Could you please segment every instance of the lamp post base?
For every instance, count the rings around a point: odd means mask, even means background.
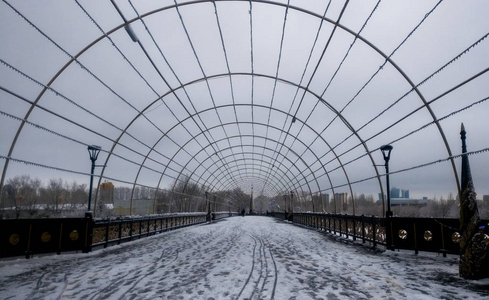
[[[85,218],[87,218],[92,219],[93,217],[93,212],[91,211],[86,211],[85,214]]]

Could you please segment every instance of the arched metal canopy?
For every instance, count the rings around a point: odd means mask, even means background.
[[[27,172],[47,177],[62,175],[82,182],[88,166],[82,145],[101,144],[103,165],[98,181],[110,180],[127,187],[147,186],[158,190],[171,189],[173,183],[186,175],[193,182],[215,192],[238,188],[249,193],[252,186],[264,196],[273,197],[293,190],[312,195],[338,192],[383,194],[380,146],[391,142],[395,147],[391,163],[395,182],[418,195],[460,191],[456,166],[459,152],[457,128],[462,120],[474,134],[474,159],[487,160],[488,139],[476,138],[487,134],[489,60],[487,56],[489,25],[484,14],[487,3],[450,3],[439,1],[390,2],[386,1],[199,1],[165,1],[143,3],[123,0],[95,5],[89,1],[62,2],[30,5],[3,0],[1,12],[2,38],[6,45],[0,51],[2,82],[0,86],[2,102],[2,187],[6,178]],[[477,171],[482,182],[487,176],[487,167]]]

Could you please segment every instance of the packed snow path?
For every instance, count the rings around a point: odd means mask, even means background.
[[[247,216],[226,219],[213,223],[181,229],[86,254],[53,255],[27,260],[23,259],[0,262],[0,299],[361,299],[374,298],[445,299],[482,298],[489,297],[488,281],[476,282],[460,279],[457,274],[457,257],[445,258],[433,254],[416,256],[412,253],[387,252],[379,253],[332,236],[296,226],[272,218]]]

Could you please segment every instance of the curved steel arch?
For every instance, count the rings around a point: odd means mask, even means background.
[[[460,186],[457,175],[454,160],[452,156],[451,150],[443,130],[429,104],[417,87],[402,69],[386,54],[368,40],[347,27],[338,22],[322,16],[309,10],[295,6],[268,0],[248,0],[254,2],[284,7],[310,15],[335,25],[359,39],[373,49],[394,67],[408,83],[418,96],[433,119],[433,121],[436,125],[443,141],[451,162],[458,191],[460,195]],[[175,8],[177,5],[173,5],[158,9],[157,9],[141,15],[137,18],[127,21],[128,24],[155,13],[169,9]],[[227,2],[232,0],[197,0],[179,4],[178,6],[190,5],[208,2]],[[379,173],[374,161],[370,154],[369,156],[377,174],[382,195],[384,194],[383,191]],[[352,126],[351,129],[359,139],[368,153],[370,153],[366,144],[357,134]],[[249,1],[247,0],[234,0],[237,1]],[[341,114],[337,114],[339,118]]]
[[[276,187],[274,186],[267,186],[264,188],[266,188],[268,193],[271,194],[279,195],[282,191],[283,192],[285,191],[275,190]],[[254,180],[259,182],[260,181],[265,181],[261,178],[248,177],[245,176],[243,180],[245,180],[245,181],[249,178],[249,179],[253,178]],[[230,186],[227,186],[226,189],[229,190],[233,187]],[[234,196],[233,194],[230,195]],[[234,197],[231,198],[235,199]],[[211,191],[210,193],[212,193]],[[235,204],[234,202],[233,204]],[[219,196],[218,197],[219,199]]]
[[[305,126],[319,137],[324,144],[328,146],[333,153],[336,159],[339,163],[347,180],[351,195],[353,195],[353,192],[349,178],[349,177],[340,158],[336,154],[334,150],[324,138],[313,128],[307,124],[296,118],[298,120]],[[172,130],[178,127],[180,124],[193,117],[192,115],[181,120],[157,140],[151,149],[155,149],[154,148],[161,140],[164,137]],[[316,161],[320,163],[324,171],[327,176],[331,186],[334,194],[333,185],[329,177],[328,172],[325,167],[315,153],[309,147],[299,140],[305,147],[316,157]],[[203,110],[197,113],[202,113],[220,108],[232,106],[251,106],[251,104],[231,104],[227,105],[224,105],[213,107]],[[273,110],[289,116],[293,116],[283,111],[276,108],[260,105],[254,104],[255,107],[260,107]],[[137,179],[142,168],[142,165],[151,152],[150,150],[146,156],[139,169],[138,174],[135,178],[133,187],[136,185]],[[184,149],[184,148],[191,140],[188,141],[188,142],[180,146],[180,150],[174,153],[174,154],[170,161],[174,161],[175,156],[179,153],[179,151]],[[279,131],[286,132],[282,129],[272,126],[255,122],[251,124],[258,124],[275,129]],[[231,122],[225,124],[217,125],[207,129],[209,130],[220,127],[230,124],[234,124],[239,123],[237,122]],[[162,178],[166,171],[167,165],[160,178],[159,183],[157,188],[158,190]],[[177,177],[178,179],[181,175],[181,174],[188,164],[188,162]],[[147,109],[153,105],[157,100],[149,105],[144,109]],[[191,160],[195,160],[195,156],[200,153],[200,151],[194,155]],[[240,124],[250,123],[252,122],[239,122]],[[314,172],[310,170],[311,174],[315,177]],[[199,135],[203,133],[202,132],[194,136],[194,138]],[[290,135],[287,131],[285,135]],[[297,157],[301,157],[300,156],[296,154]],[[122,136],[117,139],[119,140]],[[131,120],[131,125],[133,122]],[[296,137],[295,140],[298,140]],[[316,181],[317,184],[317,178]]]
[[[263,123],[251,122],[239,122],[241,124],[255,124],[264,126],[272,128],[280,131],[280,129],[276,127],[268,125],[268,126]],[[209,131],[218,127],[231,125],[236,124],[238,124],[238,122],[228,122],[221,125],[219,125],[209,128]],[[310,153],[316,157],[316,162],[320,162],[316,154],[312,151],[310,149],[304,142],[300,141],[300,143],[306,147],[306,149],[310,151]],[[229,139],[232,138],[237,138],[246,136],[247,137],[253,137],[253,135],[237,135],[228,137]],[[201,153],[202,150],[198,152],[192,157],[192,160],[195,160],[194,157]],[[190,142],[193,140],[189,140],[189,141],[181,146],[183,148]],[[314,176],[315,178],[314,172],[308,167],[309,171],[310,169],[310,174]],[[222,139],[214,141],[217,143],[226,139],[228,139],[224,138]],[[254,136],[254,137],[259,138],[268,139],[262,136]],[[205,161],[202,161],[197,168],[199,168],[204,162]],[[269,139],[277,144],[279,143],[275,140]],[[328,174],[328,172],[324,168],[325,174]],[[205,169],[201,176],[203,176],[206,170]],[[186,167],[188,164],[188,162],[185,166],[185,169],[187,169]],[[265,149],[272,150],[271,148],[267,148]],[[300,160],[300,155],[295,154],[299,157]],[[304,165],[309,165],[304,162]],[[289,146],[285,148],[289,149]],[[293,164],[296,162],[290,162]],[[180,177],[181,175],[181,171],[179,175]],[[192,172],[192,176],[193,174],[195,172]],[[244,146],[242,145],[237,145],[240,146]],[[177,155],[177,152],[174,154]],[[317,178],[315,181],[316,181],[317,184]],[[318,183],[318,187],[319,189],[319,185]],[[274,152],[276,151],[271,151]],[[183,168],[182,171],[183,173]]]
[[[285,176],[289,179],[287,180],[291,182],[293,181],[287,176],[287,173],[283,172],[282,177]],[[239,135],[235,135],[228,138],[236,138],[240,137]],[[265,163],[265,162],[269,164],[271,162],[269,162],[262,160],[257,159],[257,160]],[[196,182],[200,182],[200,178],[202,177],[204,173],[203,172],[197,181],[196,179]],[[231,147],[236,148],[243,146],[241,145],[236,145]],[[223,159],[229,157],[234,156],[232,155],[226,155],[228,156],[223,156]],[[251,154],[254,152],[243,152],[245,153],[240,153],[243,154]],[[221,141],[225,139],[224,137],[223,139],[219,140],[216,141],[216,143]],[[294,164],[291,160],[287,159],[292,164],[290,165],[294,165]],[[222,151],[228,150],[229,147],[227,148],[222,149]],[[261,148],[265,148],[262,146],[255,146]],[[193,172],[192,174],[188,176],[192,178]],[[308,180],[304,180],[307,184],[308,184]],[[265,138],[260,136],[256,138]],[[213,180],[218,180],[218,178],[214,176],[216,178]],[[246,136],[250,137],[253,135],[247,135]],[[244,159],[238,159],[238,161],[241,160],[246,160]],[[300,182],[296,183],[300,186],[303,186],[298,183]],[[270,158],[274,157],[268,156],[266,157]],[[201,164],[202,164],[206,161],[202,161]],[[279,179],[278,182],[282,182]],[[203,185],[206,186],[205,182]],[[318,189],[320,188],[318,185]],[[235,124],[236,122],[232,123]],[[180,175],[178,176],[181,176],[181,172]],[[231,185],[232,183],[228,184]],[[283,156],[283,154],[280,155]],[[266,148],[269,149],[271,148]]]
[[[300,174],[300,169],[298,169],[290,159],[286,158],[291,164],[291,165],[295,167]],[[270,148],[262,146],[255,145],[255,147],[260,148],[262,148],[270,150]],[[303,177],[304,181],[307,183],[309,191],[310,190],[311,192],[311,189],[307,180],[306,181],[304,175]],[[254,159],[258,161],[264,162],[266,162],[261,159]],[[207,179],[204,181],[204,185],[206,185],[208,180]],[[298,180],[297,179],[297,183],[299,187],[303,185],[300,185]],[[212,186],[215,184],[212,182],[208,185]],[[272,158],[272,157],[265,155],[264,156],[268,158]],[[238,147],[241,145],[234,145],[236,146],[231,146],[234,147]],[[284,157],[284,155],[280,153],[279,152],[280,156]],[[284,174],[282,177],[287,174],[287,172],[283,172]],[[213,182],[214,181],[219,179],[218,178],[214,178]],[[199,182],[202,176],[202,174],[201,176],[198,180]],[[290,182],[290,179],[288,175],[287,177]],[[316,184],[319,184],[317,181],[316,180]],[[227,150],[227,148],[226,148],[222,150]],[[282,164],[281,164],[282,166],[284,165]],[[306,166],[308,165],[306,164],[305,164]],[[318,186],[319,189],[319,185]]]
[[[214,142],[217,143],[221,141],[226,139],[239,138],[240,135],[234,135],[236,136],[231,136],[227,138],[223,138]],[[200,182],[201,177],[207,172],[212,175],[212,173],[207,171],[207,168],[201,175],[198,180],[195,180],[195,182]],[[221,149],[223,151],[227,150],[230,148],[237,148],[243,145],[236,145],[234,146]],[[334,192],[334,188],[328,174],[325,170],[325,175],[327,175],[330,182],[330,185]],[[309,183],[304,176],[304,181],[308,186],[310,192],[312,195],[312,191],[309,185]],[[285,172],[282,172],[282,177],[286,176],[290,182],[294,181],[289,178]],[[180,178],[184,169],[188,170],[185,166],[176,178]],[[295,162],[285,157],[291,164],[291,165],[295,166]],[[320,190],[320,186],[318,181],[319,180],[315,179],[318,190]],[[261,148],[265,148],[269,150],[273,149],[257,145],[254,147]],[[309,168],[311,176],[316,177],[313,171]],[[209,130],[213,129],[221,126],[222,125],[217,125],[208,129]],[[225,125],[235,124],[238,122],[233,122],[229,123],[222,124]],[[223,156],[223,159],[230,157],[235,155],[231,155]],[[193,156],[196,156],[205,149],[202,149]],[[241,154],[251,154],[254,152],[244,152]],[[209,157],[205,160],[200,162],[199,166],[203,164]],[[271,163],[263,160],[254,159],[262,162]],[[265,139],[265,137],[259,136],[254,136],[257,138],[261,138]],[[298,187],[303,186],[297,180]],[[155,198],[159,188],[158,186],[155,192]],[[220,180],[215,175],[213,180]],[[192,177],[195,171],[195,170],[188,176]],[[252,137],[252,135],[241,135],[241,136]],[[265,156],[272,159],[273,157],[266,155]],[[272,139],[268,139],[273,141],[276,143],[278,142]],[[310,152],[317,158],[314,152]],[[165,172],[161,172],[162,176],[166,173]],[[305,162],[302,163],[306,166],[308,165]],[[284,156],[281,152],[279,156]],[[243,160],[245,159],[237,159],[237,161]],[[207,180],[203,184],[205,187]],[[244,123],[252,123],[250,122],[241,122]],[[185,143],[181,148],[185,147]],[[232,171],[233,166],[230,166]],[[296,170],[301,173],[299,169]],[[281,182],[280,179],[276,181]],[[301,140],[300,142],[305,145]],[[301,157],[296,154],[299,158]],[[275,178],[279,178],[277,177],[274,175]],[[281,170],[280,168],[276,170]],[[296,153],[293,150],[291,151]],[[262,125],[264,124],[259,124]],[[160,180],[161,182],[161,177]],[[210,188],[213,189],[215,188]]]
[[[231,186],[238,187],[236,183],[232,182],[229,180],[225,180],[220,182],[220,186],[212,184],[214,183],[209,184],[209,190],[216,191],[216,187],[218,191],[223,191],[227,189]],[[287,191],[287,186],[278,176],[274,175],[278,182],[274,184],[268,184],[268,186],[272,186],[276,190],[280,190],[280,188]],[[248,164],[239,162],[246,159],[236,159],[236,165],[230,167],[230,171],[234,174],[233,168],[238,168],[242,166],[246,166]],[[264,183],[267,179],[264,175],[264,170],[258,169],[256,177],[262,179]],[[260,166],[260,164],[255,163],[257,162],[265,164],[271,164],[267,161],[262,159],[257,159],[256,162],[248,163],[251,166]],[[287,177],[287,181],[291,182],[299,180],[294,180],[284,171],[280,170],[282,177]],[[298,182],[293,184],[294,188],[300,186]],[[253,178],[252,176],[244,174],[246,178]],[[251,154],[253,152],[246,152]],[[271,158],[270,155],[266,157]]]
[[[141,19],[152,14],[176,7],[178,5],[172,5],[166,7],[151,11],[151,12],[144,14],[139,17],[125,22],[120,25],[115,27],[111,30],[107,31],[106,34],[101,36],[88,45],[83,49],[76,55],[71,58],[59,71],[50,81],[46,86],[41,92],[33,105],[30,109],[25,119],[27,119],[35,105],[40,99],[48,87],[50,87],[59,75],[72,63],[85,52],[97,43],[111,34],[120,29],[126,25],[131,23],[141,18]],[[22,129],[24,122],[20,125],[16,136],[11,146],[11,151],[9,151],[9,158],[12,152],[19,134]],[[105,170],[105,166],[102,170],[96,190],[95,197],[95,202],[98,194],[98,188],[102,179]],[[210,1],[203,1],[195,1],[179,4],[181,6],[200,3],[211,2]],[[282,4],[269,1],[262,1],[265,3],[276,5],[283,6]],[[107,165],[108,160],[114,148],[114,145],[111,149],[104,165]],[[300,11],[306,12],[312,15],[316,15],[311,12],[306,10],[298,9]],[[4,173],[5,174],[8,167],[8,160],[4,167]],[[337,23],[326,18],[321,18],[333,24]],[[211,77],[206,77],[198,80],[198,81],[202,81],[206,80]],[[171,89],[170,93],[174,93],[175,89]],[[345,119],[341,117],[342,121],[346,121]],[[274,77],[270,76],[270,78],[279,79]],[[257,74],[251,74],[251,76],[255,76]],[[138,115],[139,116],[143,115],[140,112]],[[4,177],[2,174],[2,184]],[[293,85],[298,86],[297,83]],[[127,128],[123,131],[126,132]],[[350,126],[351,130],[353,128]]]
[[[201,113],[217,109],[217,108],[233,106],[251,106],[251,104],[230,104],[228,105],[224,105],[211,107],[191,115],[179,121],[157,140],[146,156],[142,163],[146,160],[154,147],[171,131],[176,128],[184,122],[190,119],[195,115]],[[351,195],[353,195],[353,191],[350,184],[349,177],[341,161],[334,150],[324,138],[316,131],[306,123],[302,122],[304,126],[305,126],[317,135],[330,149],[338,162],[339,162],[347,180],[350,190]],[[115,141],[119,141],[123,135],[135,121],[140,116],[157,102],[166,96],[172,94],[181,87],[169,91],[165,94],[155,100],[151,103],[129,122],[129,124]],[[338,113],[331,105],[324,100],[320,99],[320,97],[303,87],[281,78],[277,78],[278,81],[295,86],[304,90],[325,103],[328,108],[334,112]],[[219,78],[223,76],[246,75],[253,75],[249,73],[232,73],[230,74],[219,74],[207,77],[207,79]],[[256,107],[261,107],[274,110],[286,115],[293,116],[283,111],[269,106],[253,104]],[[255,73],[253,76],[275,79],[275,77],[268,75]],[[186,82],[185,86],[197,83],[203,81],[203,77],[187,83]],[[105,166],[107,164],[112,152],[116,145],[115,142],[106,159]],[[352,129],[347,120],[340,116],[340,119],[346,124],[347,128]],[[99,178],[99,183],[101,182],[105,168],[104,167]],[[138,177],[141,170],[141,166],[135,178],[134,187]],[[367,149],[366,150],[373,163],[373,159]],[[271,127],[283,132],[283,130],[272,126]],[[217,125],[212,128],[222,127],[222,125]],[[173,159],[178,152],[176,152],[170,161],[173,161]],[[161,177],[158,184],[158,189],[161,182]],[[305,147],[309,150],[309,145]],[[359,141],[363,141],[360,137]],[[179,148],[183,149],[183,145]],[[326,175],[328,173],[325,169]],[[164,174],[165,170],[161,173]],[[317,161],[321,161],[318,158]],[[331,186],[332,186],[331,182],[329,179]],[[376,175],[379,176],[378,172]]]
[[[320,163],[325,173],[328,177],[329,182],[331,187],[333,186],[328,174],[329,173],[325,168],[324,164],[321,164],[320,160],[315,153],[315,152],[310,149],[306,144],[299,140],[300,143],[303,144],[307,151],[308,150],[316,157],[316,161]],[[231,122],[221,125],[217,125],[213,127],[209,128],[209,130],[220,127],[224,125],[237,124],[237,122]],[[283,130],[274,126],[267,125],[260,123],[254,123],[257,124],[270,127],[279,131],[283,131]],[[340,159],[337,157],[339,161],[343,171],[345,174],[348,184],[349,182],[348,175],[344,169]],[[304,125],[309,128],[314,133],[318,134],[314,129],[307,124]],[[330,147],[328,143],[325,139],[320,136],[320,139],[329,147]],[[227,107],[232,106],[231,104],[227,105],[218,106],[215,108]],[[275,108],[272,109],[281,113],[286,114],[285,112]],[[182,150],[191,140],[188,141],[188,142],[180,146]],[[210,108],[198,113],[201,113],[206,111],[216,109],[214,108]],[[269,109],[269,106],[255,105],[256,106],[263,107]],[[250,104],[241,104],[238,106],[250,106]],[[174,155],[171,161],[174,161],[174,157],[178,154],[178,150]],[[177,177],[181,176],[181,172],[187,168],[185,166]],[[192,160],[196,160],[193,158],[201,152],[200,151],[192,157]],[[240,123],[244,124],[247,123],[254,124],[251,122],[239,122]],[[312,175],[315,177],[314,172],[310,169]],[[162,137],[155,144],[154,148],[158,142],[159,143]],[[176,124],[173,128],[177,126]],[[165,172],[164,170],[162,176]],[[186,120],[182,120],[182,122],[184,121]],[[225,139],[221,139],[220,141]],[[333,153],[335,153],[333,149]],[[160,180],[161,183],[161,177]],[[200,134],[196,135],[197,136]],[[149,157],[149,152],[148,155]],[[317,178],[316,181],[317,183]],[[333,191],[334,193],[334,188]]]
[[[200,176],[198,180],[194,181],[196,182],[200,182],[202,177],[206,172],[207,168]],[[196,169],[205,162],[208,158],[203,161],[200,164]],[[230,138],[236,138],[240,136],[238,135],[235,135]],[[195,170],[188,176],[192,177],[195,171]],[[293,165],[295,164],[290,160],[288,159],[292,166]],[[236,145],[231,147],[235,148],[233,147],[239,147],[242,145]],[[220,179],[214,176],[214,180],[218,180]],[[264,148],[263,146],[254,146],[260,148]],[[216,143],[220,141],[225,140],[223,139],[216,141]],[[202,184],[205,185],[206,185],[207,180]],[[265,138],[260,136],[256,138]],[[224,148],[223,151],[228,149],[229,148]],[[195,154],[198,155],[202,150],[197,153]],[[180,172],[179,176],[183,175]],[[245,136],[250,136],[251,138],[251,135],[247,135]],[[265,148],[267,149],[272,150],[269,148]],[[282,156],[283,156],[283,154],[279,154]],[[235,124],[236,122],[232,123]],[[229,154],[228,156],[225,157],[229,157]],[[299,168],[298,171],[300,172]],[[316,183],[318,184],[317,180]],[[318,187],[319,189],[319,184]]]
[[[351,34],[356,36],[385,58],[406,80],[421,99],[423,103],[435,122],[446,147],[449,157],[451,157],[451,150],[446,139],[445,135],[430,106],[425,100],[423,96],[414,84],[404,72],[389,57],[384,54],[376,47],[364,38],[338,23],[323,17],[310,11],[294,6],[288,6],[289,8],[306,13],[336,25],[340,28]],[[14,150],[16,143],[26,121],[29,118],[32,111],[36,106],[37,102],[41,99],[45,92],[65,69],[88,49],[90,48],[99,41],[117,30],[140,18],[136,18],[120,25],[109,31],[104,35],[95,40],[75,56],[73,56],[69,62],[62,67],[43,89],[37,97],[33,105],[29,109],[19,127],[13,140],[9,150],[8,157],[10,157]],[[250,1],[285,7],[285,4],[266,0],[258,1],[250,0]],[[2,187],[5,176],[10,161],[7,159],[3,169],[1,183]],[[178,4],[180,6],[188,5],[207,2],[211,2],[211,0],[201,0]],[[456,174],[456,170],[453,158],[450,158],[458,189],[460,191],[459,183]],[[143,18],[153,13],[175,7],[175,5],[153,11],[139,17]],[[379,177],[379,184],[382,191],[382,185]],[[378,168],[374,166],[375,170],[378,176]],[[230,1],[228,0],[216,0],[219,1]],[[366,148],[366,144],[362,142],[365,148]],[[369,155],[372,161],[373,163],[372,157]],[[255,77],[255,74],[250,75]],[[366,149],[368,154],[370,152]],[[352,127],[351,129],[356,132]]]
[[[266,189],[268,194],[271,195],[275,195],[279,194],[284,191],[277,190],[277,187],[273,185],[264,185],[264,189]],[[244,176],[243,180],[247,182],[251,182],[252,184],[258,182],[264,182],[264,180],[262,177]],[[225,190],[230,190],[232,191],[234,187],[232,185],[232,183],[224,187]]]
[[[365,38],[339,23],[312,12],[308,10],[278,2],[264,0],[262,1],[256,1],[250,0],[250,1],[285,7],[299,11],[316,17],[335,25],[358,38],[378,53],[396,69],[405,79],[421,100],[431,116],[436,125],[447,150],[451,162],[458,191],[460,195],[460,187],[456,171],[454,160],[452,157],[452,153],[445,135],[434,113],[422,94],[417,87],[407,75],[393,60]],[[380,175],[377,167],[365,142],[358,134],[354,128],[350,126],[350,128],[358,138],[368,154],[376,173],[379,183],[381,194],[384,195],[382,184],[380,180]],[[165,8],[152,11],[142,15],[138,18],[137,18],[127,22],[130,23],[138,19],[154,13],[176,7],[174,6],[169,6]],[[203,0],[193,1],[180,4],[180,6],[207,2],[211,2],[212,0],[207,1]],[[341,114],[336,114],[343,120],[344,120]],[[230,1],[228,0],[216,0],[219,1]],[[351,189],[351,194],[353,198],[353,193]]]

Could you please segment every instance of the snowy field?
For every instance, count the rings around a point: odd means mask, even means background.
[[[272,218],[247,216],[220,220],[214,223],[181,229],[86,254],[51,255],[37,258],[0,261],[0,299],[299,299],[489,299],[489,281],[468,281],[458,277],[458,257],[444,258],[435,254],[422,254],[417,256],[412,252],[376,252],[336,237],[295,226]]]

